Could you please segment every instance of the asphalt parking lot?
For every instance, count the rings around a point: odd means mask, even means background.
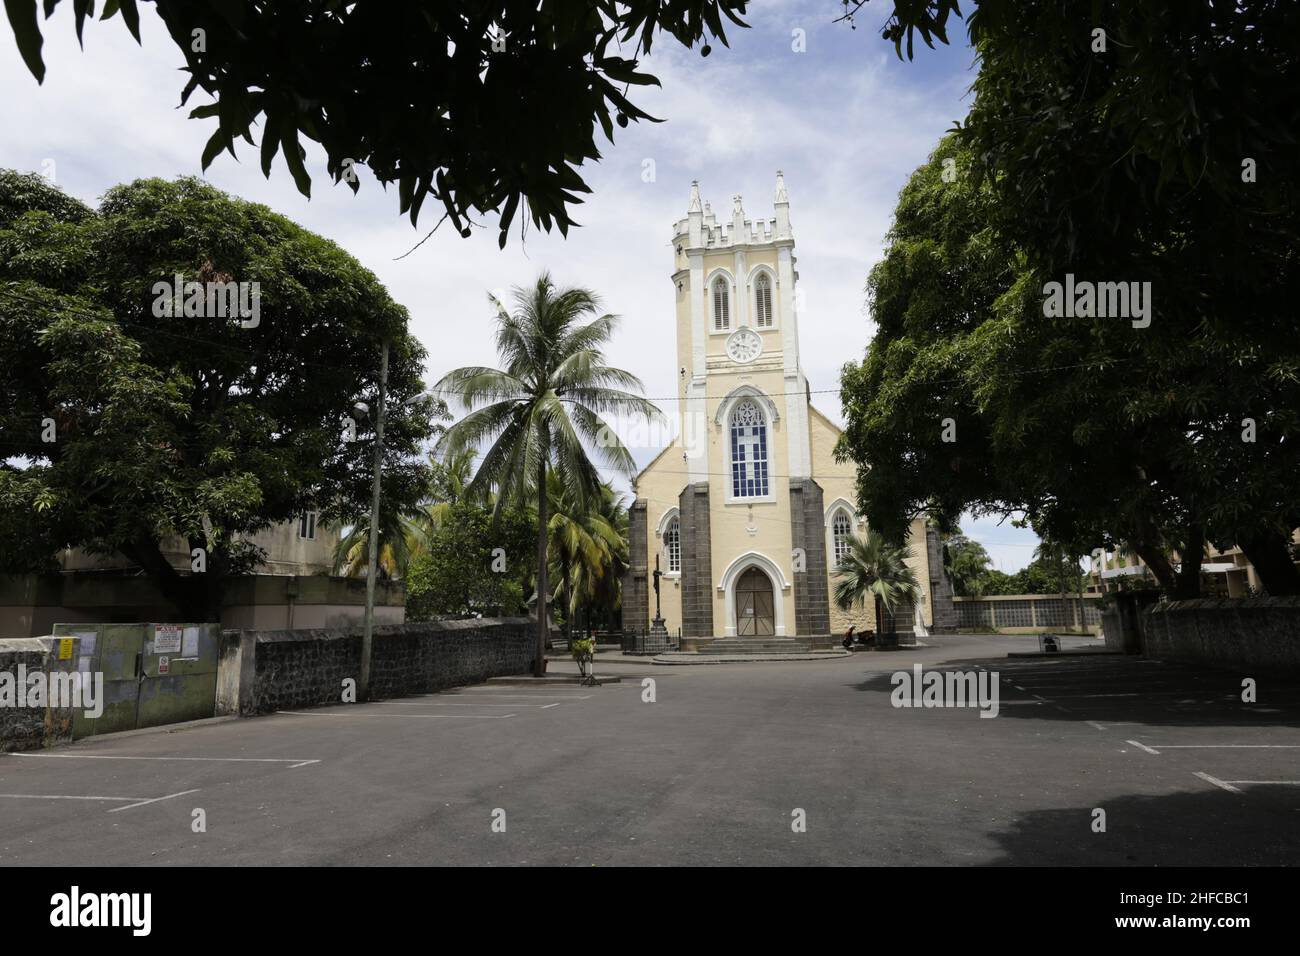
[[[605,666],[625,679],[602,687],[480,685],[434,695],[212,723],[181,730],[109,737],[37,753],[0,755],[0,865],[556,864],[561,865],[779,864],[1251,865],[1300,863],[1300,681],[1112,656],[1007,659],[1006,652],[1035,646],[1026,638],[950,637],[922,649],[813,662],[685,667]],[[999,674],[999,716],[987,720],[973,707],[894,707],[891,674],[922,668]],[[1256,681],[1256,702],[1242,702],[1242,678]],[[650,703],[642,679],[655,680]]]

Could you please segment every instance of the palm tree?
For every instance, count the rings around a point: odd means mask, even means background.
[[[600,476],[586,449],[594,447],[603,465],[629,477],[636,470],[632,457],[603,416],[612,412],[657,417],[659,409],[632,391],[643,387],[637,376],[606,364],[602,349],[617,325],[616,315],[598,315],[599,301],[593,292],[579,288],[557,289],[546,272],[530,287],[515,288],[513,314],[495,297],[489,296],[497,310],[496,346],[505,368],[463,367],[446,374],[436,386],[437,392],[462,404],[469,414],[445,431],[436,449],[445,456],[488,445],[468,490],[473,493],[496,492],[495,513],[511,502],[523,506],[537,497],[537,635],[534,674],[542,676],[548,629],[548,512],[547,479],[552,470],[582,500],[594,500],[599,494]]]
[[[574,591],[585,599],[587,629],[591,629],[593,611],[599,611],[603,620],[607,623],[614,618],[621,606],[621,588],[623,576],[630,564],[629,532],[630,516],[622,496],[607,484],[602,487],[602,494],[596,509],[599,520],[614,532],[610,539],[618,544],[612,549],[607,563],[597,569],[579,567],[574,576]]]
[[[420,530],[411,519],[403,515],[387,516],[381,525],[377,567],[378,579],[397,579],[405,577],[413,556],[412,543],[420,538]],[[335,548],[333,557],[336,570],[347,577],[364,577],[368,566],[370,516],[367,514],[357,519],[340,538]]]
[[[891,545],[879,532],[869,530],[865,537],[855,535],[850,538],[848,551],[837,568],[834,595],[837,606],[846,611],[855,604],[864,604],[869,594],[873,599],[878,642],[884,639],[882,608],[892,616],[895,607],[903,600],[913,600],[919,592],[919,586],[913,570],[905,563],[912,558],[911,550],[904,545]]]
[[[427,552],[432,536],[446,519],[455,505],[477,500],[467,492],[473,477],[477,449],[469,447],[447,456],[445,461],[439,460],[435,452],[430,454],[430,464],[433,474],[426,499],[421,502],[412,518],[413,532],[408,543],[412,558]]]
[[[627,522],[625,516],[620,523],[619,514],[626,515],[617,492],[607,483],[602,483],[597,501],[583,501],[553,473],[548,474],[550,575],[558,581],[551,597],[562,600],[565,611],[565,636],[567,641],[580,605],[596,598],[603,583],[611,576],[620,576],[627,560]]]

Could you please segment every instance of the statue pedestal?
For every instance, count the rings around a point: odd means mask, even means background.
[[[647,645],[658,650],[666,651],[671,649],[671,639],[664,620],[661,616],[657,616],[652,622],[647,637]]]

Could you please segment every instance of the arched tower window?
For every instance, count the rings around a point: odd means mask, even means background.
[[[678,517],[672,517],[663,535],[664,549],[666,556],[668,573],[679,573],[681,569],[680,524]]]
[[[729,328],[729,288],[725,276],[720,276],[712,283],[712,291],[714,326],[714,330],[723,330]]]
[[[758,328],[769,328],[773,327],[772,308],[772,293],[770,277],[765,273],[760,273],[755,283],[755,323]]]
[[[841,509],[835,513],[832,522],[832,535],[834,564],[837,568],[848,555],[850,548],[850,543],[852,532],[851,520],[845,510]]]
[[[768,496],[768,467],[766,422],[757,404],[747,399],[738,404],[732,412],[730,420],[732,468],[732,494],[734,498],[763,497]]]

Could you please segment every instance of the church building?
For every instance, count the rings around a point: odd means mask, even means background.
[[[661,610],[669,633],[682,635],[682,650],[702,650],[719,640],[718,649],[750,641],[793,650],[833,646],[850,623],[875,628],[871,605],[842,613],[833,602],[834,569],[853,535],[867,531],[855,508],[855,465],[835,462],[833,451],[841,430],[814,405],[800,359],[798,277],[789,201],[782,175],[778,171],[772,219],[748,220],[739,195],[734,197],[729,221],[720,222],[693,182],[686,217],[675,223],[672,241],[678,376],[679,435],[635,479],[630,531],[631,564],[622,589],[624,628],[645,630],[655,613],[654,574],[658,560]],[[942,575],[939,539],[919,518],[913,525],[909,543],[921,593],[914,607],[904,611],[917,634],[934,625],[932,592],[950,610],[951,594]]]

